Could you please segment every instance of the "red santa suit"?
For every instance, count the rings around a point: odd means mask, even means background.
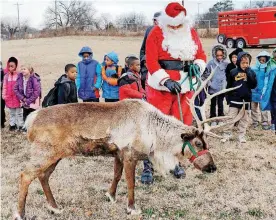
[[[147,101],[167,115],[172,115],[180,120],[178,104],[176,95],[172,94],[164,84],[167,79],[175,80],[181,84],[181,92],[180,97],[184,123],[188,125],[192,125],[192,115],[189,107],[187,103],[187,98],[191,98],[193,91],[191,91],[188,73],[181,70],[170,70],[161,68],[160,61],[188,61],[198,65],[201,73],[204,71],[206,64],[206,56],[197,33],[191,26],[186,16],[186,11],[184,7],[178,3],[170,3],[158,19],[159,25],[153,28],[148,37],[146,45],[146,63],[149,72],[147,82]],[[168,27],[168,25],[179,28],[174,30]],[[196,79],[194,76],[192,80],[196,84]]]

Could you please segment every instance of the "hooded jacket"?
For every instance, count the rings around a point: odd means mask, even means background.
[[[78,91],[78,95],[80,99],[85,100],[99,98],[99,90],[101,86],[102,82],[101,69],[101,65],[96,60],[92,59],[93,55],[93,53],[90,47],[83,47],[78,54],[82,59],[83,60],[78,63],[77,68],[78,72],[76,80],[76,84]],[[87,53],[91,55],[86,59],[83,59],[83,53]]]
[[[104,56],[104,60],[106,56],[114,62],[112,67],[114,67],[114,69],[108,68],[106,67],[105,62],[103,62],[102,71],[103,84],[102,85],[103,94],[103,98],[108,99],[119,99],[119,92],[118,79],[121,75],[122,69],[118,64],[119,61],[117,53],[113,52],[110,52]]]
[[[209,89],[208,87],[208,92],[211,94],[213,94],[220,91],[226,87],[226,76],[225,71],[228,64],[227,60],[226,62],[227,56],[227,51],[224,45],[217,45],[212,48],[212,55],[213,59],[210,61],[208,63],[204,72],[202,76],[202,80],[206,80],[211,73],[212,70],[215,70],[215,73],[211,80],[208,83]],[[222,50],[223,52],[223,59],[220,61],[219,62],[216,58],[216,53],[218,50]]]
[[[29,107],[32,105],[30,104],[35,104],[37,102],[39,105],[39,101],[40,100],[36,100],[41,96],[41,85],[39,76],[36,74],[31,74],[27,82],[26,88],[26,92],[24,92],[24,77],[22,73],[19,73],[16,84],[14,88],[14,91],[18,99],[23,102],[23,99],[25,99],[25,103],[24,107]],[[40,107],[36,105],[35,108],[36,108]]]
[[[261,108],[263,111],[266,110],[272,110],[272,102],[275,102],[276,104],[276,60],[274,59],[273,58],[273,53],[268,65],[268,69],[265,78],[264,83],[264,87],[262,93]],[[276,53],[276,47],[273,51],[273,52],[275,51]]]
[[[243,52],[243,49],[239,48],[236,49],[229,54],[229,58],[230,62],[227,66],[225,71],[226,73],[226,78],[227,78],[229,74],[230,76],[230,72],[231,70],[236,68],[237,67],[232,61],[233,54],[234,55],[239,56],[237,55],[241,52]]]
[[[246,102],[251,102],[252,98],[252,94],[251,89],[255,89],[257,85],[256,75],[255,73],[250,67],[245,70],[241,69],[240,65],[242,57],[248,54],[250,58],[249,63],[251,62],[251,56],[246,52],[240,52],[238,55],[237,64],[237,68],[233,69],[227,79],[227,88],[231,88],[236,87],[241,85],[241,87],[228,93],[228,98],[230,103],[230,107],[238,108],[242,108],[242,104],[231,103],[233,102],[231,101],[242,103],[243,101]],[[248,104],[247,103],[246,107],[247,111],[249,108]]]
[[[264,85],[265,76],[267,71],[267,67],[270,59],[270,55],[268,52],[264,51],[263,51],[259,53],[256,58],[256,64],[252,69],[256,74],[257,83],[257,87],[256,88],[252,90],[252,102],[260,102],[261,100],[262,92]],[[263,64],[260,63],[258,59],[261,57],[266,57],[267,62]]]
[[[58,86],[58,104],[76,103],[78,102],[77,95],[77,88],[75,82],[69,79],[68,79],[66,74],[65,74],[61,76],[55,84],[55,86]]]

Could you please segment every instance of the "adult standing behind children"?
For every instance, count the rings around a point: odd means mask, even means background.
[[[113,52],[110,52],[104,56],[104,61],[102,65],[102,74],[103,82],[102,86],[103,94],[103,98],[105,98],[105,102],[115,102],[119,101],[119,92],[118,79],[120,78],[122,71],[122,67],[118,65],[119,60],[118,57],[117,53]]]
[[[275,48],[272,53],[272,56],[269,62],[268,67],[267,73],[265,79],[264,86],[262,94],[261,105],[262,110],[269,110],[271,111],[272,121],[271,130],[275,131],[276,123],[276,76],[276,48]]]
[[[226,48],[222,45],[217,45],[212,48],[212,54],[213,60],[209,61],[203,74],[201,78],[204,80],[206,80],[213,70],[215,73],[211,80],[208,83],[209,87],[208,88],[208,92],[209,94],[213,94],[225,89],[226,85],[226,73],[225,71],[228,64],[227,60],[226,62],[227,56],[227,52]],[[211,99],[210,118],[216,117],[219,116],[224,116],[224,109],[223,104],[224,98],[224,94],[221,94]],[[216,121],[212,122],[211,126],[213,126],[217,125]],[[217,106],[218,108],[218,115],[217,112]]]
[[[256,74],[257,82],[257,86],[256,88],[252,90],[251,114],[253,122],[253,127],[256,128],[259,126],[259,113],[261,109],[260,102],[261,102],[262,90],[263,90],[265,77],[268,67],[267,68],[270,59],[270,55],[267,51],[262,51],[257,55],[256,59],[256,63],[254,67],[252,67],[253,70]],[[265,130],[269,130],[270,128],[269,123],[268,125],[269,116],[269,112],[267,111],[261,111],[261,119],[262,129]]]
[[[233,69],[227,79],[227,88],[233,88],[238,86],[242,86],[237,89],[229,92],[228,96],[230,104],[229,112],[229,116],[233,118],[237,116],[243,105],[243,101],[247,103],[245,106],[246,111],[244,115],[239,122],[238,126],[239,134],[239,139],[240,143],[246,143],[245,134],[246,134],[246,130],[248,126],[249,116],[249,112],[250,104],[252,100],[252,94],[251,90],[257,87],[256,73],[250,68],[250,64],[252,59],[251,55],[245,52],[240,52],[238,55],[237,64],[237,68]],[[233,125],[224,133],[224,139],[221,141],[225,142],[231,137],[231,133]]]
[[[1,68],[1,128],[4,128],[5,126],[6,119],[5,110],[5,101],[2,97],[3,82],[4,78],[4,71],[2,67],[2,63],[0,60]]]
[[[91,57],[93,57],[93,53],[91,49],[91,48],[86,46],[81,49],[78,55],[83,59],[79,62],[77,66],[77,73],[76,84],[78,91],[78,97],[84,101],[82,102],[99,102],[99,96],[100,98],[99,89],[101,88],[102,80],[101,70],[101,66],[98,61],[95,60]]]
[[[29,114],[39,108],[40,103],[41,89],[40,78],[34,72],[34,68],[30,65],[22,65],[21,68],[21,73],[19,73],[16,84],[14,88],[15,93],[20,102],[23,109],[23,118],[24,122]]]
[[[13,131],[17,129],[22,129],[23,125],[23,111],[21,107],[20,106],[20,102],[15,93],[14,90],[18,75],[17,71],[18,61],[15,57],[10,57],[7,63],[7,67],[4,71],[5,73],[3,85],[3,89],[2,96],[5,101],[7,107],[9,108],[10,112],[10,126],[8,130]]]

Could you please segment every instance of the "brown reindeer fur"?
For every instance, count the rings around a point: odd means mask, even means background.
[[[148,157],[152,160],[156,169],[165,175],[178,163],[191,156],[191,152],[186,148],[183,156],[182,149],[183,140],[189,140],[196,150],[206,149],[207,147],[202,134],[194,127],[185,126],[183,123],[172,117],[164,115],[158,110],[149,104],[145,102],[137,100],[127,100],[116,103],[83,103],[54,106],[34,112],[29,117],[26,122],[26,126],[28,130],[28,139],[31,144],[31,157],[29,165],[22,173],[20,179],[18,211],[19,211],[19,216],[23,217],[25,213],[25,204],[29,185],[34,179],[38,177],[42,185],[46,198],[51,210],[57,211],[57,205],[52,194],[48,181],[51,174],[54,170],[59,161],[63,158],[75,155],[93,156],[102,155],[111,156],[115,157],[114,162],[114,178],[108,193],[110,199],[115,200],[117,185],[122,175],[123,168],[125,171],[128,190],[128,204],[127,211],[132,214],[135,214],[134,196],[135,174],[135,168],[138,160],[142,160]],[[213,160],[210,154],[205,154],[196,167],[200,169],[209,164],[213,164]]]

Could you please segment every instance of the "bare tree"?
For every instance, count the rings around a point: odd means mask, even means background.
[[[261,8],[265,7],[276,6],[276,2],[274,1],[252,1],[251,6],[250,3],[245,4],[244,7],[244,8],[248,9],[249,8]]]
[[[71,27],[75,27],[79,29],[84,29],[85,26],[90,25],[95,25],[95,20],[94,18],[96,11],[91,2],[80,1],[76,0],[73,0],[69,1],[57,1],[56,4],[56,9],[55,7],[55,3],[47,8],[45,12],[45,23],[48,29],[49,28],[55,28],[57,23],[57,27],[62,28]]]
[[[124,25],[128,28],[126,29],[134,30],[138,30],[136,29],[142,27],[146,25],[146,16],[142,13],[138,13],[132,12],[134,13],[129,13],[121,15],[116,19],[116,24],[120,26]]]
[[[1,20],[1,33],[4,34],[2,33],[7,33],[9,36],[9,38],[13,38],[15,34],[15,33],[19,31],[17,19],[15,19],[8,17],[6,17]]]
[[[97,29],[108,30],[111,28],[115,27],[114,26],[112,22],[112,18],[111,14],[107,13],[103,13],[99,16],[101,17],[98,19],[97,25]]]

